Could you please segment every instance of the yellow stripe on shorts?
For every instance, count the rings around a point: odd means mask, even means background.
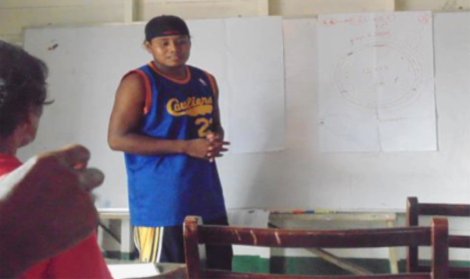
[[[137,248],[139,252],[139,260],[142,262],[160,262],[161,247],[163,238],[164,227],[134,227],[134,241]]]

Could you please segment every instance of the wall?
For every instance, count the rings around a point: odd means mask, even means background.
[[[406,10],[460,11],[470,11],[470,1],[466,0],[315,0],[308,1],[300,0],[214,0],[210,1],[198,0],[177,1],[145,0],[134,1],[128,0],[95,0],[91,1],[67,0],[1,0],[0,5],[0,39],[19,44],[23,44],[23,28],[33,26],[56,25],[77,25],[144,21],[156,14],[169,13],[176,13],[186,18],[204,18],[267,15],[281,15],[287,17],[313,16],[324,13]],[[459,168],[450,170],[448,174],[450,178],[466,170],[466,161],[459,159],[467,149],[462,150],[455,147],[467,143],[467,126],[459,127],[452,123],[468,123],[468,116],[455,110],[449,110],[450,106],[460,105],[465,111],[465,102],[459,102],[451,96],[441,95],[437,101],[451,113],[438,116],[447,124],[440,127],[442,133],[447,133],[451,130],[451,136],[443,139],[441,148],[447,155],[444,160],[457,161]],[[292,151],[292,156],[286,157],[281,154],[270,154],[264,159],[254,154],[253,163],[257,165],[259,172],[253,183],[260,182],[256,180],[270,175],[269,170],[262,166],[265,161],[280,165],[283,160],[295,159],[293,164],[301,166],[307,164],[306,154],[301,151],[301,146],[305,147],[309,143],[297,136],[291,134],[288,138],[289,144],[296,147]],[[362,162],[375,171],[377,177],[383,172],[393,171],[396,165],[407,163],[426,155],[404,154],[399,158],[392,154],[371,154],[362,158]],[[348,159],[332,166],[337,157],[320,155],[310,167],[315,169],[321,161],[322,167],[328,167],[328,176],[333,177],[338,169],[347,168],[349,164],[356,162],[354,154],[344,156]],[[304,111],[297,114],[292,114],[287,120],[289,125],[302,125],[302,117],[312,112]],[[330,191],[333,198],[334,194],[328,187],[328,182],[323,181],[324,187],[315,191],[324,191],[326,197]],[[270,183],[284,178],[275,175],[270,177],[264,187],[268,188]],[[384,162],[380,167],[374,164],[378,157]],[[281,199],[284,198],[266,195],[263,199]],[[416,173],[411,172],[407,174],[410,179],[416,178]],[[311,127],[305,127],[305,133],[311,133]],[[437,152],[435,158],[431,155],[430,162],[437,160]],[[239,162],[237,157],[230,159],[235,163]],[[435,181],[433,177],[429,177],[429,182]],[[464,96],[464,92],[459,92],[458,96]],[[232,171],[228,168],[224,171],[228,173]],[[360,179],[368,179],[367,174]],[[465,76],[458,82],[464,82]],[[300,98],[296,94],[291,98]]]
[[[318,73],[326,71],[317,61],[317,20],[313,18],[283,20],[284,43],[273,43],[254,32],[267,17],[260,17],[256,24],[253,18],[235,19],[244,23],[244,29],[253,32],[243,32],[245,36],[206,53],[225,38],[211,31],[214,42],[208,39],[200,40],[211,26],[194,30],[194,51],[189,62],[214,72],[222,87],[226,76],[237,69],[255,75],[257,79],[247,76],[228,84],[245,84],[248,88],[221,87],[221,104],[227,99],[231,107],[222,109],[222,115],[229,139],[233,141],[232,150],[243,140],[232,135],[237,134],[249,135],[247,141],[253,142],[252,137],[260,129],[252,130],[231,111],[241,111],[235,97],[251,92],[244,99],[257,103],[251,95],[263,96],[255,93],[262,79],[248,62],[256,60],[256,65],[271,69],[265,62],[268,52],[258,53],[254,50],[264,50],[268,46],[256,44],[255,38],[272,45],[284,47],[285,111],[285,144],[285,149],[277,152],[249,153],[229,153],[217,161],[228,208],[260,207],[265,208],[326,208],[346,210],[403,210],[407,195],[414,195],[426,200],[442,199],[451,202],[464,202],[470,200],[468,185],[470,170],[469,158],[466,154],[470,135],[465,129],[469,115],[463,106],[468,103],[470,84],[463,77],[469,74],[467,61],[470,56],[465,51],[470,45],[469,29],[461,28],[454,31],[454,26],[470,26],[470,13],[440,13],[435,16],[434,34],[435,80],[435,94],[428,97],[437,99],[436,107],[432,101],[431,111],[437,110],[437,127],[434,123],[431,137],[438,136],[439,151],[418,151],[412,148],[405,152],[323,152],[319,146],[321,128]],[[107,122],[117,81],[126,70],[142,63],[148,59],[140,44],[143,24],[121,25],[69,28],[37,28],[28,30],[27,49],[47,62],[51,66],[50,95],[57,102],[46,110],[36,141],[20,153],[27,156],[74,140],[87,145],[93,152],[91,164],[103,169],[108,176],[103,186],[96,190],[99,207],[127,207],[126,180],[121,153],[110,151],[106,143]],[[249,107],[244,107],[243,114],[260,116],[253,122],[270,123],[274,125],[263,125],[267,131],[283,131],[283,121],[275,121],[277,114],[266,111],[262,114],[249,113]],[[218,63],[222,53],[239,53],[237,61],[250,54],[256,56],[240,65],[229,62],[230,68],[223,70],[208,62],[215,56]],[[269,90],[260,103],[273,99],[275,90]],[[190,28],[196,23],[220,21],[214,20],[188,20]],[[50,52],[49,46],[53,41],[60,47]],[[264,115],[270,115],[270,122],[260,122]],[[238,45],[236,51],[223,46]],[[104,72],[102,65],[114,65]],[[282,49],[273,55],[281,58]],[[244,43],[247,37],[252,38],[249,45]],[[275,80],[282,80],[282,70]],[[282,108],[276,106],[275,112],[282,112]],[[202,48],[195,48],[200,43],[206,43]],[[408,34],[400,28],[397,33]],[[404,131],[400,130],[393,134],[401,135]],[[386,60],[384,65],[394,67]],[[277,133],[270,138],[279,139]],[[397,73],[388,73],[392,78]],[[85,47],[80,42],[87,42]]]
[[[112,0],[80,1],[72,0],[62,1],[58,0],[46,1],[24,0],[20,1],[10,0],[0,1],[0,38],[10,42],[21,44],[23,40],[23,28],[34,26],[57,25],[74,25],[119,22],[124,22],[124,9],[126,0]]]
[[[465,158],[457,153],[467,149],[465,135],[457,123],[465,123],[465,114],[453,115],[447,104],[453,105],[448,94],[437,95],[440,117],[439,130],[440,152],[432,153],[378,154],[320,154],[312,147],[315,143],[314,125],[307,125],[305,119],[315,119],[315,112],[309,104],[315,105],[316,97],[302,88],[314,88],[313,80],[300,74],[287,76],[287,119],[287,150],[283,152],[251,155],[246,165],[246,157],[235,155],[222,159],[220,168],[227,195],[237,199],[229,205],[258,206],[267,206],[271,204],[290,207],[294,204],[304,207],[313,204],[320,207],[331,205],[328,201],[334,197],[341,208],[360,208],[362,204],[356,204],[348,198],[351,194],[362,195],[366,205],[380,204],[379,208],[402,208],[403,193],[420,194],[408,185],[418,185],[420,189],[437,184],[449,188],[446,193],[456,197],[466,181],[467,164]],[[470,9],[469,1],[425,1],[411,0],[407,1],[373,0],[336,1],[328,0],[303,1],[291,0],[287,1],[261,0],[254,1],[232,0],[213,0],[163,1],[159,0],[121,1],[108,0],[90,1],[67,0],[63,1],[3,0],[0,4],[0,35],[11,41],[23,43],[22,28],[35,25],[76,25],[143,20],[155,14],[183,11],[188,18],[250,16],[261,14],[280,14],[289,17],[312,15],[319,13],[373,11],[410,9],[459,10]],[[375,184],[389,190],[382,192],[382,201],[369,191]],[[291,55],[292,65],[288,59],[286,67],[297,66],[306,60],[294,58],[299,56]],[[351,185],[346,191],[338,192],[330,185]],[[292,191],[307,191],[301,198],[288,194]],[[314,71],[314,68],[304,68],[298,72]],[[239,187],[231,187],[238,184],[245,185],[242,192]],[[432,198],[434,193],[428,192],[424,198]],[[285,169],[285,162],[289,162],[291,168]],[[243,203],[249,195],[251,203]],[[401,169],[402,165],[411,165],[405,170]],[[286,189],[285,184],[295,188]],[[396,182],[392,177],[401,177]],[[448,113],[443,113],[443,109],[447,109]],[[238,174],[251,173],[244,176]],[[307,27],[307,32],[313,31]]]
[[[113,0],[45,0],[41,1],[29,0],[1,0],[0,5],[0,39],[19,44],[23,43],[23,31],[25,27],[51,25],[74,25],[144,21],[156,15],[165,13],[169,14],[174,13],[188,19],[267,15],[279,15],[287,17],[311,16],[326,13],[334,13],[376,11],[411,10],[458,11],[470,10],[470,1],[466,0],[308,0],[217,0]]]

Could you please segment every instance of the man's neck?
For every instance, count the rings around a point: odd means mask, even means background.
[[[169,77],[172,78],[180,80],[185,79],[187,76],[187,72],[186,65],[183,65],[179,67],[166,67],[155,63],[155,65],[158,69],[160,72]]]
[[[5,137],[0,137],[0,153],[15,156],[17,152],[18,146],[18,141],[16,137],[14,132],[12,135]]]

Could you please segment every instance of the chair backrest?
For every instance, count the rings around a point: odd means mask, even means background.
[[[408,197],[407,202],[407,224],[410,226],[419,226],[419,216],[439,216],[470,217],[470,204],[459,204],[437,203],[420,203],[416,197]],[[429,267],[419,263],[418,247],[414,246],[410,246],[408,250],[407,265],[408,270],[413,272],[428,271]],[[450,234],[449,237],[448,248],[470,248],[470,235],[454,235]],[[449,278],[470,278],[470,267],[458,267],[449,265]]]
[[[188,278],[264,278],[362,278],[437,278],[441,279],[447,278],[448,256],[447,240],[448,232],[446,219],[434,219],[432,227],[411,227],[344,230],[308,230],[236,227],[207,225],[200,225],[200,219],[195,216],[188,216],[184,222],[184,233],[185,255]],[[385,274],[344,276],[332,275],[311,276],[299,275],[275,274],[245,273],[209,269],[202,267],[197,244],[228,245],[241,245],[294,248],[353,248],[410,246],[417,246],[424,245],[433,247],[432,270],[427,272],[402,274]]]

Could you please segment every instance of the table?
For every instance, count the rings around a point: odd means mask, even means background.
[[[272,210],[269,214],[269,224],[274,227],[285,228],[293,227],[309,229],[315,228],[315,224],[322,222],[330,222],[334,223],[349,222],[353,222],[356,227],[359,224],[366,224],[365,227],[370,227],[370,224],[378,224],[381,226],[385,225],[389,227],[394,227],[397,219],[396,213],[392,212],[357,212],[317,211],[300,211],[296,212],[288,211],[278,211]],[[129,259],[134,251],[133,235],[128,208],[99,208],[98,213],[101,222],[116,220],[120,221],[120,259]],[[312,253],[338,266],[355,274],[366,274],[370,272],[352,263],[346,261],[333,255],[322,249],[307,249]],[[389,247],[389,255],[390,269],[391,273],[398,273],[398,258],[396,248]],[[100,234],[100,242],[101,244],[103,231],[106,227],[102,227]],[[351,228],[351,225],[345,228]]]
[[[397,220],[397,215],[393,212],[342,212],[317,210],[319,211],[299,211],[295,212],[291,211],[272,211],[269,217],[269,222],[271,226],[279,228],[290,228],[317,229],[320,222],[331,222],[329,229],[351,229],[354,227],[364,227],[368,228],[374,225],[381,227],[385,226],[390,227],[394,227]],[[353,273],[359,275],[372,273],[367,270],[348,261],[346,261],[322,249],[306,249],[310,252],[327,261]],[[390,246],[389,251],[389,260],[391,273],[398,273],[398,257],[396,248]],[[340,223],[345,223],[349,225],[341,227]],[[354,225],[350,226],[352,222]],[[336,226],[333,228],[330,226]],[[319,229],[325,229],[324,227]]]
[[[113,278],[118,279],[124,278],[155,279],[186,279],[186,268],[185,264],[169,263],[156,263],[152,264],[148,263],[141,263],[134,261],[119,260],[117,261],[114,260],[107,264],[112,274]]]

